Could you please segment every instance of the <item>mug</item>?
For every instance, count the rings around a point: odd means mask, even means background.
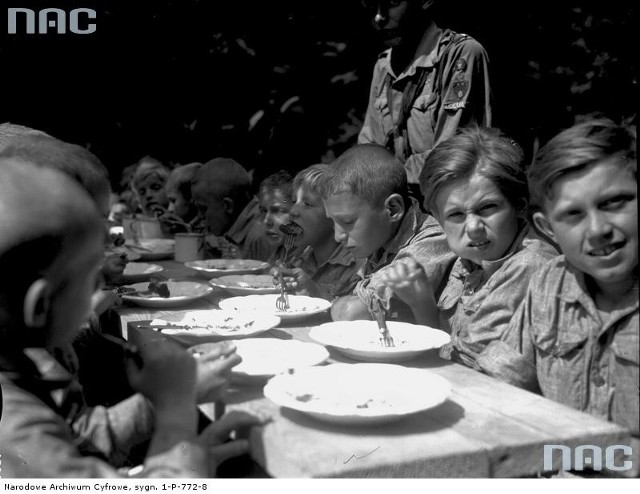
[[[123,218],[123,226],[125,239],[136,241],[140,239],[163,238],[163,234],[161,229],[160,222],[155,218],[135,217],[133,218]]]
[[[198,260],[203,260],[205,256],[205,251],[204,234],[194,233],[177,233],[175,236],[175,260],[179,262],[193,261]]]

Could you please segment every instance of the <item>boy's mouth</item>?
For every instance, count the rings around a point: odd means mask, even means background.
[[[618,250],[622,248],[627,242],[623,240],[623,241],[612,243],[600,249],[595,249],[588,252],[588,256],[599,257],[604,257],[608,256]]]
[[[479,249],[486,247],[491,242],[488,240],[481,240],[483,241],[472,242],[468,243],[469,247]]]

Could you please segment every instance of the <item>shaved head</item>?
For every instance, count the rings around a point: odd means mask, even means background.
[[[196,173],[191,187],[193,200],[198,209],[198,213],[205,221],[210,232],[216,235],[222,235],[229,229],[238,216],[250,201],[250,177],[247,171],[236,161],[226,158],[218,158],[210,161],[201,166]]]
[[[94,202],[78,183],[60,171],[37,166],[21,160],[0,157],[0,271],[2,275],[0,282],[0,300],[11,292],[11,296],[21,297],[21,286],[24,290],[35,279],[46,274],[55,277],[65,268],[58,260],[91,236],[102,240],[103,228],[99,213]]]
[[[196,174],[192,185],[200,185],[206,189],[207,193],[217,198],[230,197],[234,198],[238,194],[246,194],[249,189],[251,181],[248,172],[237,162],[231,159],[225,158],[217,158],[207,162],[199,168]]]

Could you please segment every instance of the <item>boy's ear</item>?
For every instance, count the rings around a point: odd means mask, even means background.
[[[543,233],[556,243],[557,241],[555,235],[548,220],[542,212],[538,211],[533,213],[532,217],[534,225]]]
[[[222,201],[223,209],[226,214],[231,215],[232,215],[235,209],[235,204],[234,200],[228,197],[224,197]]]
[[[40,328],[45,326],[47,322],[50,305],[50,289],[48,281],[40,277],[30,285],[25,295],[23,303],[23,315],[24,323],[27,327],[34,328]]]
[[[394,193],[387,197],[385,201],[385,210],[387,211],[392,222],[401,221],[404,215],[405,209],[404,200],[400,194]]]

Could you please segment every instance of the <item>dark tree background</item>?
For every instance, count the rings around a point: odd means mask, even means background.
[[[8,35],[2,28],[0,42],[0,83],[3,97],[0,106],[0,122],[8,121],[42,129],[57,137],[89,147],[109,167],[116,180],[121,169],[148,153],[168,163],[203,162],[217,156],[231,156],[260,175],[285,166],[296,170],[318,161],[328,161],[355,142],[366,106],[372,66],[381,49],[358,0],[233,0],[105,0],[67,1],[3,0],[0,21],[6,26],[6,7],[89,7],[98,10],[97,33],[90,35]],[[635,116],[637,83],[635,2],[624,0],[597,2],[521,0],[505,1],[441,0],[440,24],[474,36],[485,46],[490,56],[497,125],[522,143],[528,152],[559,130],[588,114],[601,113],[618,120]]]

